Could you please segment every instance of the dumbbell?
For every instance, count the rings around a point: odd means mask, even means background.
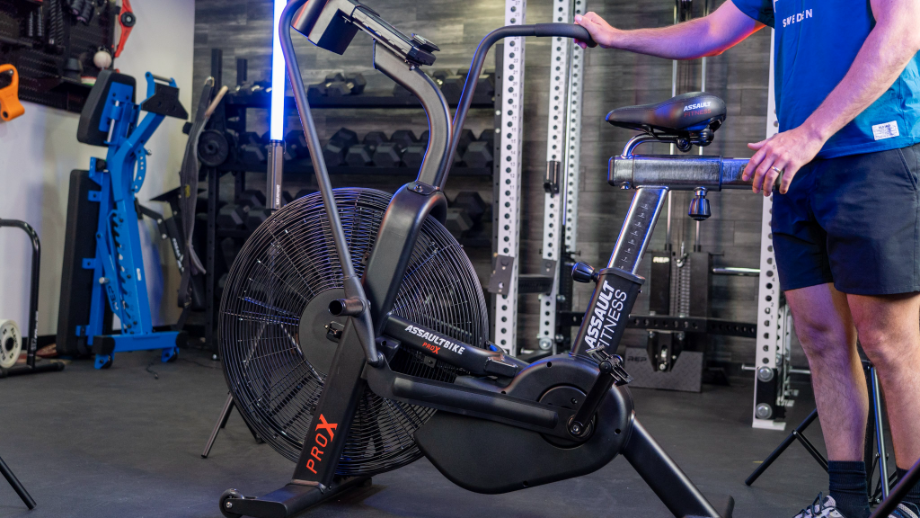
[[[309,158],[309,151],[303,130],[290,130],[285,136],[285,146],[284,159],[287,160],[304,159]]]
[[[250,208],[247,206],[235,204],[227,204],[219,209],[217,217],[217,226],[222,229],[232,230],[241,228],[245,226]]]
[[[463,155],[463,161],[469,168],[486,168],[491,164],[493,159],[494,139],[494,130],[484,130],[481,134],[479,140],[469,143]]]
[[[246,163],[260,163],[267,161],[264,145],[260,136],[253,132],[246,132],[240,136],[240,148],[241,160]]]
[[[495,92],[495,73],[492,71],[481,75],[477,80],[476,92],[480,95],[494,96]]]
[[[346,155],[346,163],[351,167],[365,167],[374,165],[374,154],[379,145],[386,142],[386,136],[383,132],[377,131],[373,131],[366,134],[361,144],[354,145],[349,148]]]
[[[323,84],[323,94],[327,96],[342,96],[349,95],[350,91],[347,86],[344,75],[338,72],[336,73],[327,75]]]
[[[367,81],[361,73],[345,73],[345,83],[350,89],[350,95],[361,95],[364,91],[366,87]]]
[[[475,134],[469,129],[463,129],[460,134],[458,143],[457,154],[458,156],[462,154],[470,143],[476,140]],[[429,136],[428,129],[421,134],[420,141],[427,143]]]
[[[396,143],[405,149],[411,145],[420,143],[420,139],[415,134],[413,130],[397,130],[391,135],[390,141]],[[422,143],[427,145],[427,136],[425,136]],[[427,135],[427,130],[426,132],[422,135]]]
[[[229,229],[236,229],[247,225],[247,221],[251,211],[265,208],[265,197],[263,193],[257,190],[244,190],[235,198],[235,203],[226,205],[220,208],[218,212],[217,223],[220,228]]]
[[[476,91],[476,95],[484,95],[493,96],[495,93],[495,74],[494,70],[483,72],[477,80]],[[468,69],[460,69],[457,74],[463,79],[464,83],[468,75]]]
[[[428,145],[428,130],[422,133],[422,138],[417,140],[411,144],[407,146],[405,151],[402,156],[403,163],[410,169],[419,169],[424,159]]]
[[[461,165],[462,159],[462,151],[466,146],[466,142],[474,137],[470,130],[463,130],[471,133],[467,134],[461,131],[461,140],[454,158],[454,165],[457,166]],[[429,131],[427,130],[421,133],[420,142],[425,144],[425,149],[426,151],[429,140]]]
[[[366,80],[361,73],[350,73],[344,74],[340,72],[327,75],[323,82],[308,86],[308,95],[321,96],[338,97],[352,95],[359,95],[364,92],[366,85]]]
[[[469,129],[463,129],[460,134],[458,143],[457,150],[454,156],[454,166],[458,167],[463,165],[463,158],[468,146],[476,140],[475,134]]]
[[[348,148],[345,159],[346,164],[350,167],[367,167],[373,165],[373,152],[370,146],[363,144],[356,144]]]
[[[481,132],[478,140],[488,142],[494,148],[494,144],[497,131],[493,129],[486,129]]]
[[[459,237],[481,222],[486,211],[487,206],[478,192],[472,191],[464,191],[459,193],[453,201],[449,202],[449,206],[445,222],[445,226],[455,237]]]
[[[440,89],[443,85],[445,80],[448,78],[456,75],[453,70],[445,69],[434,69],[430,74],[430,76],[438,86]]]
[[[407,167],[417,169],[419,168],[424,157],[427,146],[427,137],[423,140],[418,139],[412,130],[397,130],[392,135],[390,140],[398,145],[402,151],[402,161]]]
[[[478,192],[474,191],[460,191],[450,205],[452,207],[464,210],[474,224],[478,224],[482,222],[484,216],[489,207]]]
[[[466,150],[470,143],[474,142],[476,139],[476,137],[472,130],[468,129],[462,129],[459,139],[457,154],[460,155]]]
[[[375,166],[389,168],[399,167],[402,160],[402,156],[405,151],[400,145],[394,142],[386,142],[378,145],[373,155],[373,161]]]
[[[381,144],[389,141],[384,132],[380,131],[371,131],[366,134],[362,140],[362,143],[369,146],[374,150]]]
[[[432,77],[439,87],[444,96],[449,102],[458,100],[461,96],[464,84],[464,79],[450,70],[440,69],[432,72]]]
[[[335,73],[326,77],[325,90],[325,95],[331,97],[335,97],[353,95],[360,95],[364,90],[366,86],[366,81],[362,74],[358,73],[346,73],[348,74]]]
[[[402,156],[408,146],[407,142],[411,143],[414,139],[414,135],[411,131],[401,130],[394,133],[392,138],[377,145],[374,152],[373,159],[375,166],[380,167],[392,168],[399,167],[402,161]]]
[[[218,215],[218,225],[223,228],[232,229],[237,229],[243,227],[250,227],[251,223],[248,221],[252,218],[260,211],[264,211],[266,202],[264,194],[260,191],[256,190],[245,190],[236,197],[234,204],[229,204],[221,208]]]
[[[422,133],[418,143],[408,147],[403,155],[403,161],[407,167],[416,169],[420,167],[428,147],[429,132],[427,130]],[[462,153],[471,142],[475,140],[475,136],[472,130],[465,129],[461,131],[457,154],[455,156],[454,165],[459,165],[462,159]]]
[[[273,212],[273,210],[266,207],[262,205],[255,205],[250,207],[247,213],[245,226],[249,231],[254,232]],[[282,191],[282,196],[281,205],[283,206],[293,201],[292,195],[286,191]],[[257,192],[262,199],[264,199],[260,192]]]
[[[457,239],[467,232],[473,227],[473,222],[467,213],[461,209],[453,208],[448,208],[446,218],[444,224],[445,228]]]
[[[261,191],[250,189],[248,189],[241,192],[235,199],[236,204],[251,207],[249,208],[260,206],[264,207],[266,203],[265,195]]]
[[[323,148],[323,154],[327,167],[338,167],[344,165],[346,153],[350,147],[358,144],[357,133],[346,128],[342,128],[334,134]]]

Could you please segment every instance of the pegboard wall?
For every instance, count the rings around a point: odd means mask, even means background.
[[[23,100],[74,112],[81,110],[92,86],[85,78],[95,78],[101,70],[93,64],[94,53],[103,48],[114,54],[115,26],[120,8],[111,0],[0,0],[0,64],[12,64],[17,68],[20,78],[19,98]],[[80,63],[78,68],[71,57]]]

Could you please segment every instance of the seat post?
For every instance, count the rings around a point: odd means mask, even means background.
[[[669,191],[669,187],[640,187],[636,191],[614,249],[607,266],[609,268],[616,268],[635,275],[642,256],[651,238],[657,219],[660,214],[666,195]]]
[[[642,133],[631,138],[624,147],[622,155],[623,158],[632,158],[634,149],[640,145],[647,142],[659,142],[661,140],[650,134]]]

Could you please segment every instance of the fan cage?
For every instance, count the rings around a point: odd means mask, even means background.
[[[304,357],[299,340],[300,317],[309,302],[323,291],[343,288],[343,276],[321,195],[315,193],[293,201],[267,219],[246,242],[230,270],[221,303],[219,319],[219,346],[227,383],[245,420],[271,447],[290,460],[297,461],[322,390],[325,377]],[[438,221],[429,217],[423,224],[392,312],[463,342],[482,347],[488,337],[487,311],[480,283],[461,246]],[[421,456],[412,434],[432,416],[435,410],[384,399],[368,390],[361,397],[337,471],[339,475],[372,475],[408,464]],[[356,273],[362,277],[391,195],[378,190],[352,188],[333,191]],[[452,383],[458,370],[438,361],[432,366],[426,365],[420,353],[400,349],[390,363],[393,370],[410,375]]]

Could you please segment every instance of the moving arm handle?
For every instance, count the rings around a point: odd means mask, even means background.
[[[561,37],[578,39],[587,43],[590,48],[598,46],[586,28],[575,24],[553,23],[531,25],[514,25],[502,27],[491,32],[481,41],[474,55],[464,86],[458,106],[453,119],[452,132],[447,163],[452,165],[459,143],[461,130],[471,104],[477,83],[483,69],[485,59],[492,46],[500,40],[509,37]]]
[[[335,247],[343,273],[344,291],[347,298],[358,299],[367,306],[367,298],[360,279],[355,272],[343,227],[339,216],[330,178],[322,153],[322,148],[311,113],[299,65],[293,47],[291,35],[292,20],[296,16],[318,16],[325,4],[319,0],[311,0],[304,9],[299,10],[307,0],[291,0],[282,12],[278,30],[278,37],[287,68],[287,76],[291,83],[296,106],[305,135],[321,196],[323,200]],[[364,311],[360,316],[351,317],[366,354],[368,363],[375,365],[381,363],[377,350],[369,311]]]
[[[555,23],[533,24],[534,31],[533,36],[540,37],[562,37],[575,39],[586,42],[588,47],[597,47],[597,42],[595,42],[587,29],[580,25],[575,24]]]

